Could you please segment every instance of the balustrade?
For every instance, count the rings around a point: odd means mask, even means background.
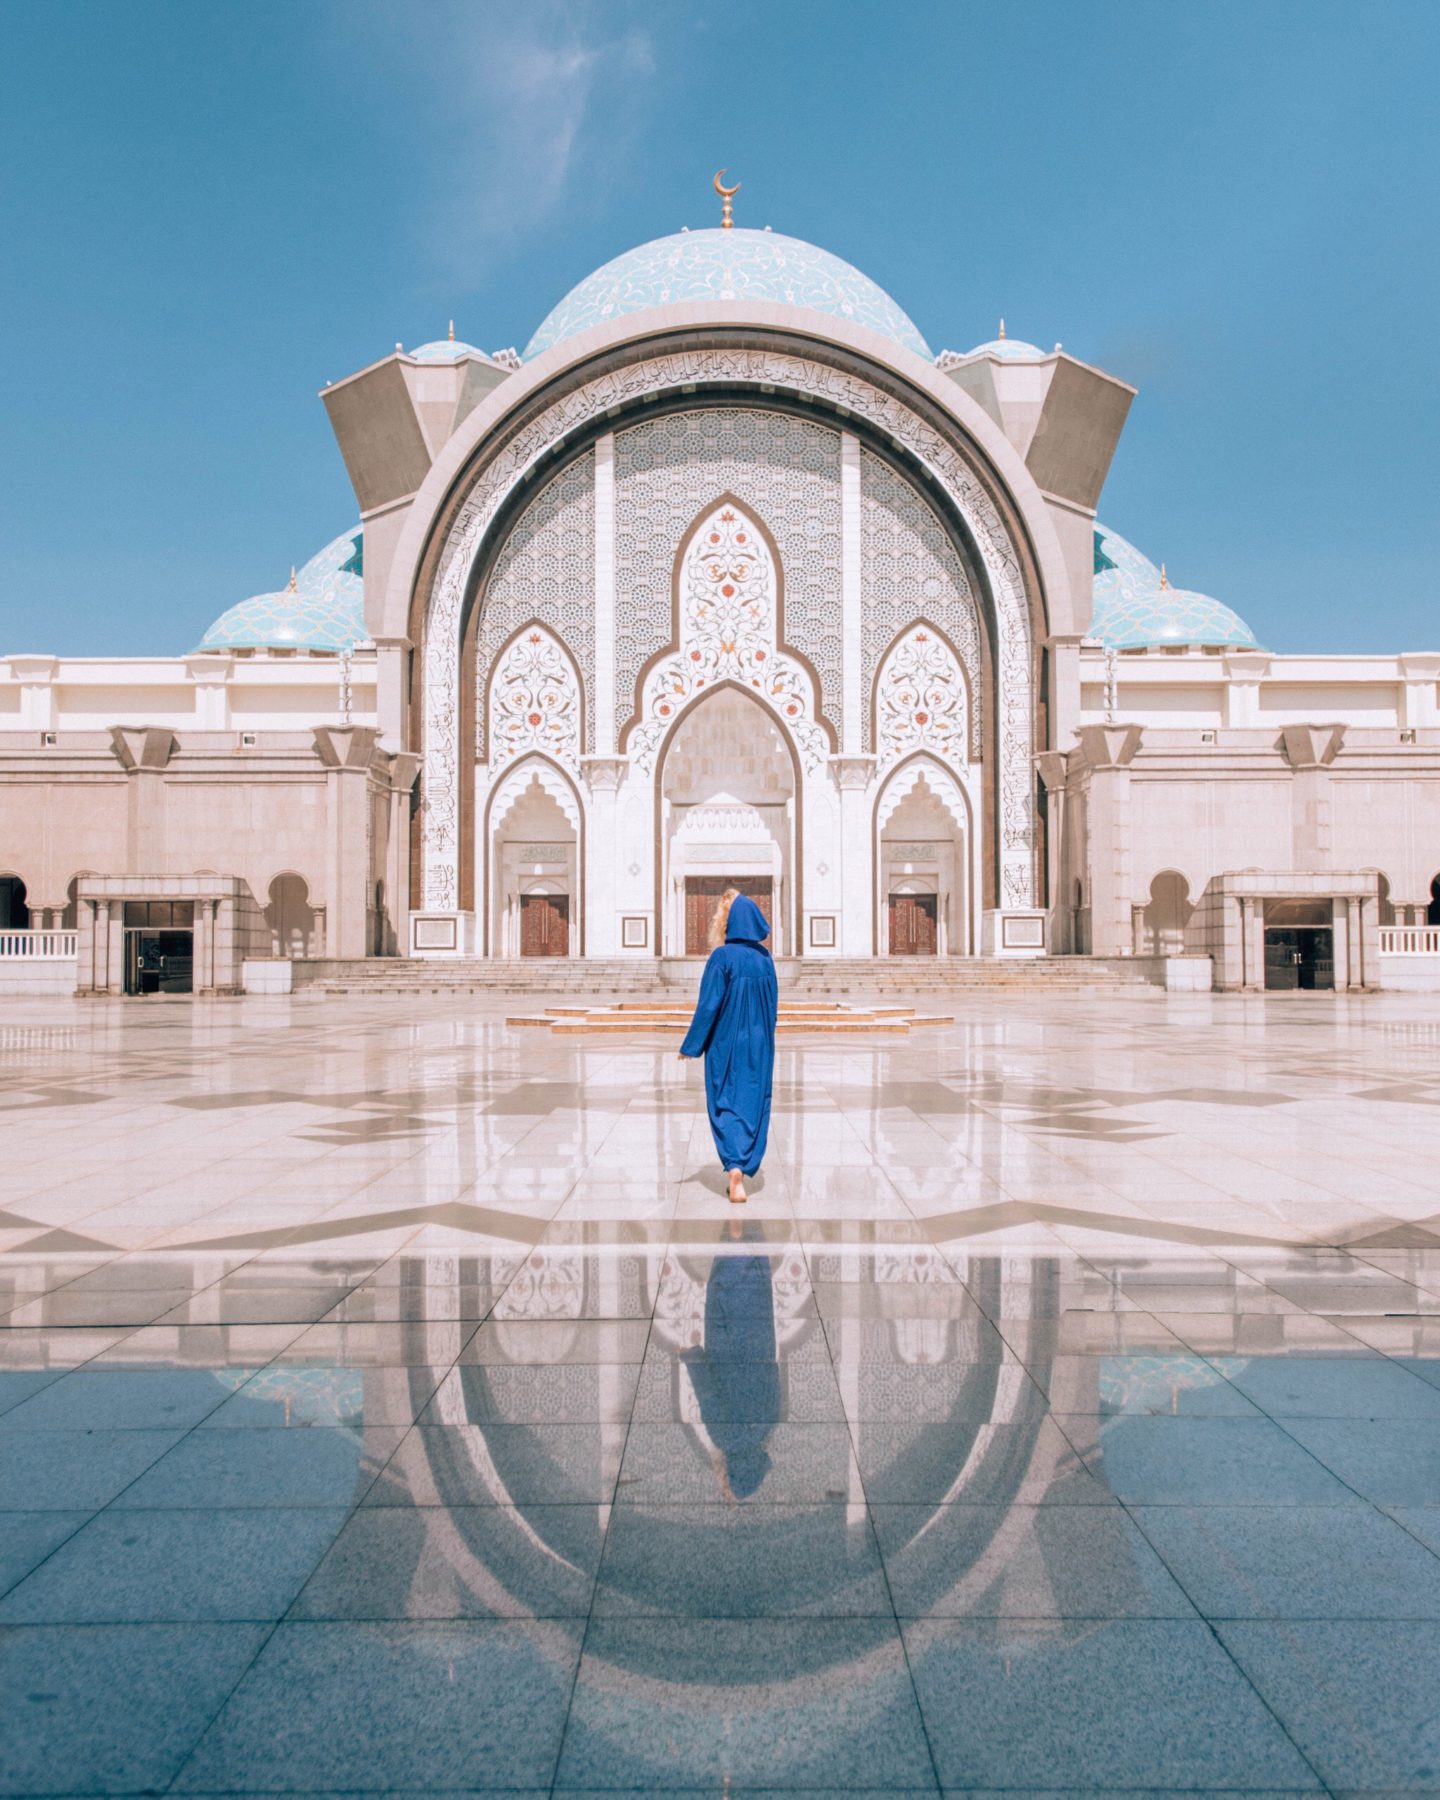
[[[1379,950],[1381,955],[1408,956],[1440,956],[1440,925],[1418,926],[1382,926],[1379,930]]]
[[[74,930],[56,930],[11,930],[0,932],[0,959],[58,960],[76,957],[78,933]]]

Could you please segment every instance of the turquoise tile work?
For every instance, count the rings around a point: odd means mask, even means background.
[[[367,638],[363,607],[363,555],[361,530],[358,525],[326,545],[298,570],[291,588],[258,594],[227,609],[209,626],[196,650],[204,652],[264,648],[304,649],[335,652],[348,650]]]
[[[664,1042],[594,1043],[511,1031],[490,1002],[444,997],[79,1009],[27,1047],[18,1007],[0,1066],[0,1177],[15,1217],[0,1247],[0,1798],[386,1800],[954,1796],[975,1800],[1257,1800],[1440,1794],[1440,1455],[1435,1198],[1440,1102],[1429,1023],[1366,996],[1332,1012],[1303,1001],[1098,1000],[980,994],[923,1041],[780,1043],[771,1155],[753,1207],[731,1208],[714,1182],[702,1090]],[[404,1135],[336,1136],[363,1100],[405,1107]],[[1078,1108],[1145,1120],[1143,1139],[1071,1131]],[[926,1118],[954,1127],[911,1166],[892,1154]],[[83,1081],[92,1101],[47,1132],[45,1110]],[[1402,1078],[1411,1101],[1367,1097]]]
[[[633,313],[680,302],[739,300],[798,305],[862,325],[928,360],[932,354],[912,322],[891,297],[852,265],[815,245],[776,232],[739,227],[687,231],[654,240],[612,259],[573,288],[541,322],[523,354],[527,360],[590,328]]]

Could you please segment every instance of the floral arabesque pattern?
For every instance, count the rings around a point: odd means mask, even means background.
[[[496,666],[489,690],[489,760],[493,770],[532,750],[549,755],[573,770],[578,768],[580,749],[580,690],[573,663],[557,640],[539,625],[532,625],[506,649]]]
[[[951,648],[933,628],[922,623],[904,633],[881,667],[876,696],[876,752],[882,768],[917,749],[927,749],[960,766],[969,760],[968,708],[965,675]]]
[[[745,407],[714,407],[669,415],[622,430],[616,436],[616,611],[615,688],[618,718],[623,724],[638,700],[641,670],[671,642],[671,580],[675,555],[706,497],[728,492],[766,520],[784,569],[784,636],[804,654],[820,680],[820,714],[842,730],[841,503],[841,437],[835,429],[789,415]]]
[[[757,693],[780,718],[796,741],[806,768],[819,767],[829,747],[825,732],[816,722],[811,680],[798,663],[778,650],[776,627],[776,574],[770,553],[753,520],[734,503],[721,503],[693,533],[681,564],[679,648],[659,661],[645,682],[639,723],[628,746],[639,767],[649,769],[662,736],[687,703],[720,682],[732,681]]]

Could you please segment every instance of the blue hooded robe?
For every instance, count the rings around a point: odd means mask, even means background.
[[[743,894],[733,901],[728,918],[725,943],[712,951],[706,964],[695,1014],[679,1053],[689,1058],[704,1056],[707,1106],[715,1146],[724,1170],[740,1169],[746,1177],[757,1173],[765,1151],[770,1116],[778,990],[773,961],[763,942],[770,930],[758,906]]]

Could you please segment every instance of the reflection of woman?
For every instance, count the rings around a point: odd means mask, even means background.
[[[772,1465],[765,1444],[779,1413],[780,1389],[770,1263],[765,1255],[722,1255],[715,1256],[706,1286],[704,1346],[683,1353],[714,1456],[717,1477],[726,1500],[746,1499],[758,1489]],[[729,1228],[733,1239],[741,1236],[738,1221]]]
[[[744,1177],[757,1173],[765,1151],[770,1113],[778,991],[773,961],[764,943],[770,929],[755,902],[728,889],[721,899],[711,939],[716,944],[707,961],[694,1018],[679,1051],[682,1058],[704,1057],[707,1107],[716,1150],[728,1175],[730,1202],[741,1205],[746,1200]]]

